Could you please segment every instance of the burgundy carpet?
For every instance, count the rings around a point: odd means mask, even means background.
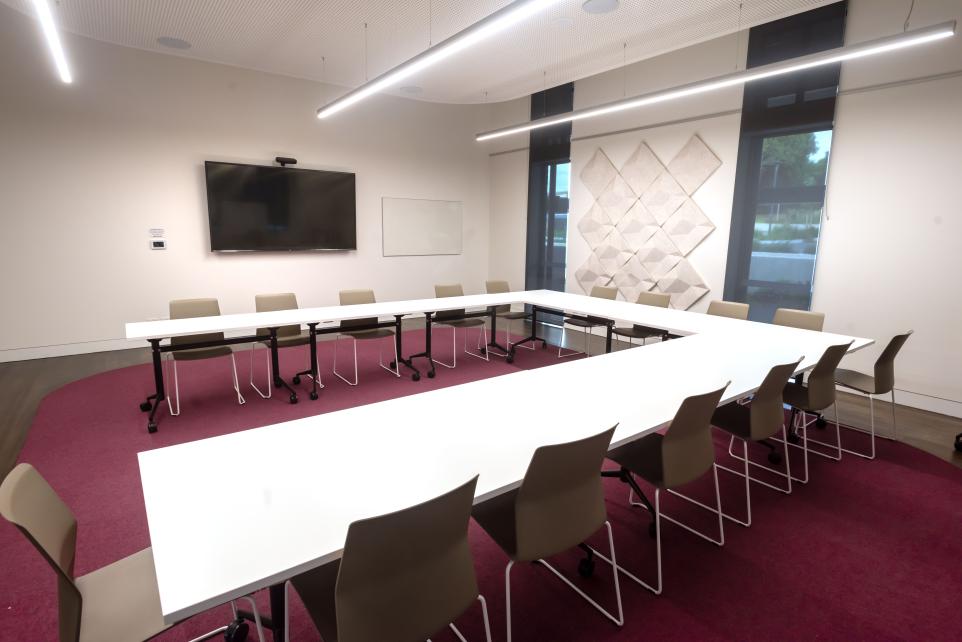
[[[515,640],[877,640],[960,640],[962,629],[962,470],[907,446],[880,439],[878,460],[868,461],[851,456],[838,463],[818,458],[812,462],[811,483],[787,497],[753,485],[753,526],[748,529],[726,522],[726,545],[720,549],[668,523],[663,526],[665,592],[658,598],[628,579],[621,582],[626,621],[621,629],[610,623],[544,569],[530,565],[516,566],[511,575]],[[182,416],[170,417],[162,409],[159,433],[149,436],[137,405],[152,386],[150,366],[136,366],[93,376],[56,390],[42,402],[20,458],[35,465],[76,513],[80,523],[77,570],[80,575],[149,545],[136,452],[461,383],[557,362],[552,350],[520,351],[513,366],[495,357],[489,364],[463,355],[456,370],[439,368],[436,380],[396,379],[378,368],[376,345],[359,344],[360,385],[352,388],[330,375],[331,344],[321,344],[320,360],[325,388],[315,403],[304,392],[300,404],[289,405],[284,394],[264,401],[246,385],[250,365],[244,352],[237,359],[247,405],[238,407],[230,388],[228,359],[181,364]],[[15,528],[0,519],[0,640],[56,640],[56,583],[54,573]],[[624,486],[607,479],[609,512],[619,563],[643,577],[654,578],[654,542],[647,536],[648,513],[627,506]],[[482,594],[487,597],[495,640],[504,640],[504,555],[473,522],[471,536]],[[580,579],[574,571],[579,555],[574,551],[553,561],[600,601],[613,607],[614,593],[609,569],[599,562],[594,578]],[[229,621],[226,605],[196,617],[161,636],[160,640],[185,640]],[[674,497],[662,502],[667,512],[708,530],[714,526],[710,516]],[[743,487],[735,477],[721,471],[723,505],[731,514],[744,515]],[[315,640],[319,637],[298,603],[293,610],[293,640]],[[457,622],[470,641],[483,640],[479,608],[472,609]],[[281,365],[286,377],[305,366],[306,350],[282,350]],[[420,333],[405,333],[406,352],[419,349]],[[711,488],[702,482],[688,491],[707,500]],[[238,476],[257,461],[253,452],[250,461],[237,461]],[[865,445],[861,437],[845,432],[851,446]],[[438,340],[437,352],[446,358],[450,344]],[[604,551],[605,541],[599,534],[591,542]],[[255,371],[264,377],[264,361],[256,360]],[[434,640],[454,640],[450,632],[441,632]],[[238,516],[238,538],[244,535],[243,516]],[[257,600],[266,608],[264,591]]]

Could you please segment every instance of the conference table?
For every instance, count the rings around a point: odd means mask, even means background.
[[[477,475],[476,503],[518,487],[536,447],[583,438],[617,425],[611,445],[617,447],[666,426],[685,397],[727,385],[722,404],[752,395],[773,365],[800,359],[798,373],[813,367],[827,346],[846,343],[853,352],[871,344],[872,340],[549,291],[531,291],[356,306],[354,318],[501,305],[512,303],[658,328],[681,338],[486,379],[348,409],[139,453],[138,458],[163,616],[170,624],[260,589],[269,588],[274,639],[283,639],[283,581],[340,557],[348,526],[356,520],[399,510],[440,495]],[[158,336],[262,327],[318,320],[340,308],[204,318],[152,323]],[[236,464],[256,453],[240,475]]]

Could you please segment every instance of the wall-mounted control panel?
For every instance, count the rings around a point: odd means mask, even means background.
[[[155,239],[150,239],[150,248],[153,250],[167,250],[167,241],[164,239]]]

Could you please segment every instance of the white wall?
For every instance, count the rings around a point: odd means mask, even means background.
[[[170,298],[218,296],[223,313],[249,311],[257,292],[295,291],[302,306],[336,303],[339,288],[372,287],[383,300],[433,295],[433,283],[460,281],[468,292],[480,292],[488,275],[488,152],[474,142],[474,134],[487,126],[485,106],[447,106],[387,97],[373,99],[328,122],[312,117],[317,106],[340,90],[305,81],[119,47],[68,35],[65,40],[77,81],[70,87],[57,82],[34,22],[0,5],[0,215],[4,227],[0,239],[0,360],[121,347],[125,321],[165,317]],[[205,159],[269,164],[277,154],[297,157],[300,167],[348,170],[357,173],[358,250],[354,252],[270,254],[213,254],[209,250],[203,168]],[[382,196],[464,201],[464,253],[459,256],[382,258],[380,234],[380,200]],[[147,229],[166,228],[169,250],[149,251]]]

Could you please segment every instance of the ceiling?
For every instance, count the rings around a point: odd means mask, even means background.
[[[504,6],[510,0],[152,0],[143,3],[126,0],[61,0],[51,4],[59,26],[67,31],[110,43],[352,87],[372,78]],[[833,2],[829,0],[681,0],[621,0],[617,11],[593,16],[581,9],[582,0],[562,0],[539,16],[529,20],[406,81],[419,89],[416,94],[395,89],[392,93],[435,102],[471,103],[504,101],[670,51]],[[156,42],[160,36],[188,40],[192,48],[182,51],[162,47]],[[33,15],[31,0],[0,0],[21,12]],[[341,92],[332,90],[331,100]]]

